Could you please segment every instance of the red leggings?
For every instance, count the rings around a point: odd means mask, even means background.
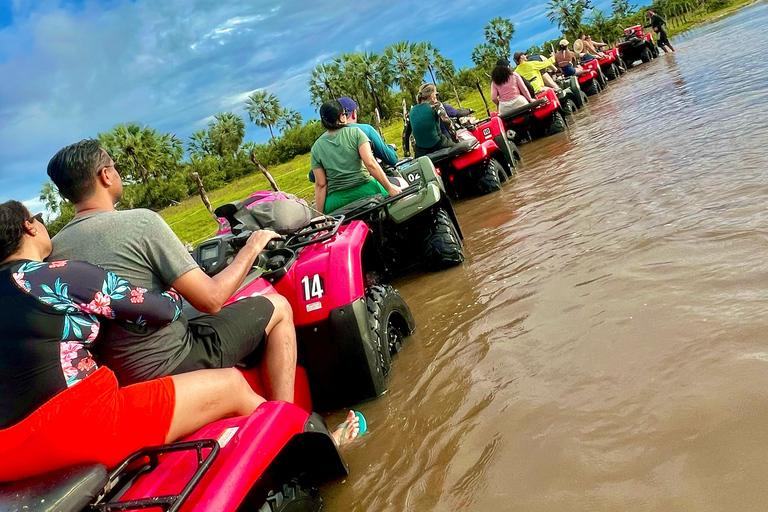
[[[120,388],[112,371],[104,366],[82,381],[60,393],[16,425],[0,431],[0,482],[13,481],[82,463],[102,463],[111,469],[139,448],[164,444],[170,427],[175,405],[175,390],[172,378],[167,377]]]

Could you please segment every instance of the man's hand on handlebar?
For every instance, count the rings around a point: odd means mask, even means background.
[[[255,254],[261,253],[271,240],[280,238],[279,234],[271,230],[264,229],[253,232],[246,243],[246,247],[250,248],[255,250]]]

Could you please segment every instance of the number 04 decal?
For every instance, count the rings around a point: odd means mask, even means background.
[[[309,301],[315,299],[319,299],[323,297],[325,293],[323,279],[319,274],[315,274],[312,276],[306,276],[301,279],[301,282],[303,290],[303,296],[305,301]]]

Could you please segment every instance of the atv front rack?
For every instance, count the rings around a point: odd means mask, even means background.
[[[175,443],[142,449],[134,453],[125,460],[110,474],[104,491],[95,502],[90,505],[90,510],[104,512],[115,512],[140,509],[155,508],[160,508],[165,512],[177,512],[188,498],[210,468],[221,450],[217,440],[206,439],[201,440]],[[176,495],[157,496],[121,502],[111,500],[119,499],[119,495],[141,476],[153,471],[160,463],[159,457],[164,454],[192,450],[196,451],[197,459],[197,469],[180,493]],[[150,459],[145,463],[138,466],[133,465],[145,458]],[[203,457],[203,449],[211,449],[206,458]]]
[[[343,222],[349,222],[360,218],[371,212],[379,209],[411,195],[414,195],[423,189],[422,184],[416,184],[403,189],[400,194],[394,196],[390,196],[372,206],[363,207],[359,210],[349,213],[343,217]]]

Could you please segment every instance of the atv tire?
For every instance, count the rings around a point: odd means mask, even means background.
[[[389,285],[374,285],[366,288],[366,302],[370,330],[372,339],[380,357],[380,362],[386,378],[389,374],[391,369],[391,356],[400,351],[404,338],[410,334],[406,320],[411,314],[407,305],[396,289]]]
[[[624,61],[621,57],[618,57],[616,64],[620,75],[621,75],[625,74],[627,69],[628,69],[625,62]]]
[[[643,63],[647,63],[651,61],[653,57],[651,50],[649,48],[645,47],[641,52],[640,56]]]
[[[566,98],[563,104],[563,112],[567,115],[573,115],[578,109],[578,107],[574,101],[574,100],[569,97],[567,98]]]
[[[577,110],[579,110],[584,107],[585,103],[586,103],[585,99],[586,95],[580,89],[572,90],[567,99],[572,102],[575,106]]]
[[[616,79],[619,75],[619,72],[617,67],[613,62],[608,68],[605,74],[607,78],[607,79],[611,81]]]
[[[425,238],[424,259],[425,266],[428,270],[437,271],[458,265],[465,260],[461,239],[451,217],[446,210],[440,208],[435,210],[431,220],[427,227],[427,233]]]
[[[587,96],[591,96],[596,95],[600,92],[600,86],[599,86],[597,78],[593,78],[584,90]]]
[[[560,112],[556,111],[553,114],[546,134],[549,136],[565,131],[567,127],[566,121]]]
[[[292,483],[283,485],[283,489],[278,492],[270,491],[264,504],[258,510],[258,512],[320,512],[323,507],[323,502],[316,489],[310,488],[305,489],[294,480]]]
[[[477,187],[481,194],[486,194],[501,190],[501,174],[505,172],[503,168],[495,159],[491,158],[486,164],[486,169],[483,175],[478,182]]]

